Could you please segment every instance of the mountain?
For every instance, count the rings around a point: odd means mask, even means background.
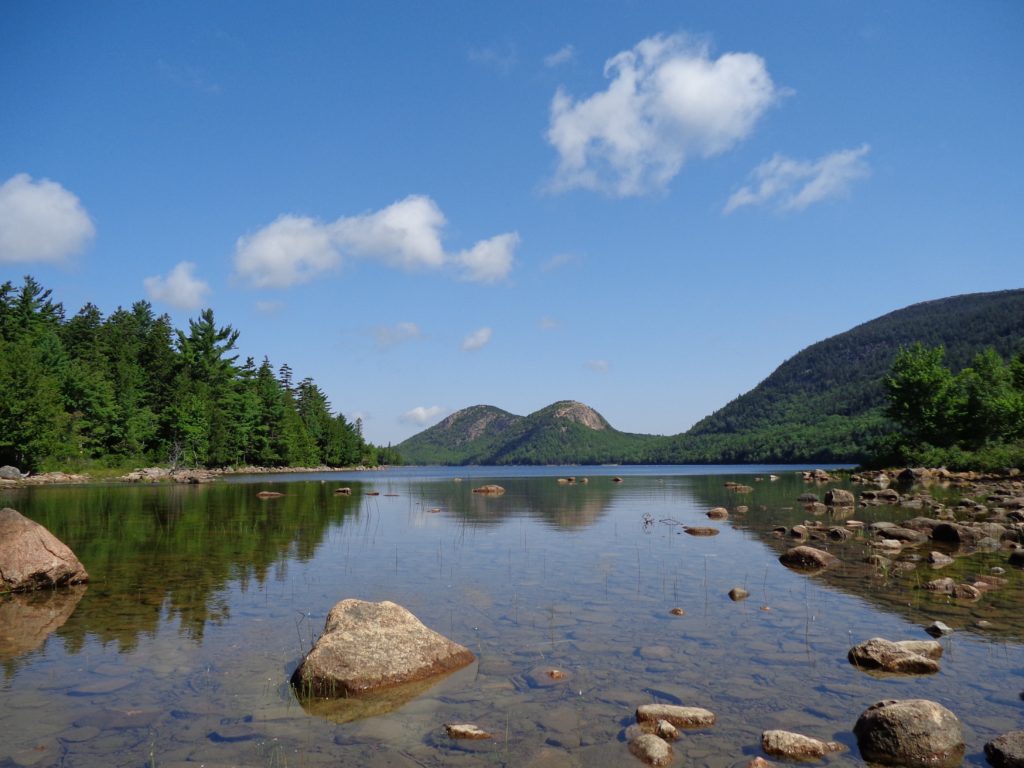
[[[641,461],[665,438],[624,433],[614,429],[603,416],[589,406],[573,401],[559,401],[527,416],[519,416],[489,405],[476,405],[453,413],[438,424],[402,442],[397,448],[405,462],[412,464],[488,464],[633,463]]]
[[[523,418],[491,406],[472,406],[397,446],[408,463],[482,464],[603,463],[666,463],[859,462],[868,459],[877,440],[893,429],[884,412],[885,399],[883,381],[900,349],[917,343],[946,348],[946,362],[954,372],[968,366],[977,353],[991,346],[1005,358],[1024,350],[1024,289],[958,296],[916,304],[885,315],[810,346],[783,363],[759,385],[698,422],[686,434],[664,437],[617,432],[595,410],[574,401],[560,401]]]
[[[945,346],[947,364],[955,371],[969,365],[975,354],[991,346],[1005,358],[1024,347],[1024,289],[997,292],[969,294],[916,304],[890,313],[808,347],[779,366],[766,380],[693,426],[687,433],[670,438],[648,458],[655,463],[715,463],[781,461],[859,461],[867,458],[871,442],[891,428],[884,413],[884,379],[900,349],[920,342],[927,346]]]

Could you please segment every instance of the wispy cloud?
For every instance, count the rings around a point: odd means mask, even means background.
[[[548,272],[556,270],[578,261],[579,257],[577,255],[568,253],[558,253],[546,260],[541,266],[542,272]]]
[[[552,99],[548,140],[559,154],[559,165],[549,188],[556,192],[576,188],[595,190],[619,197],[639,195],[662,190],[692,155],[708,157],[724,152],[750,135],[762,114],[783,95],[770,78],[763,59],[752,53],[727,53],[713,60],[706,44],[681,35],[651,37],[607,60],[603,73],[610,81],[608,88],[578,102],[560,88]]]
[[[445,412],[442,407],[435,405],[427,407],[423,406],[418,406],[409,410],[402,414],[400,418],[403,422],[422,426],[434,420]]]
[[[544,65],[550,69],[569,62],[573,60],[575,56],[575,50],[573,45],[567,44],[558,50],[544,57]]]
[[[463,351],[476,351],[481,349],[489,343],[492,337],[493,332],[490,327],[483,327],[465,336],[461,346]]]
[[[413,195],[375,212],[346,217],[324,223],[311,218],[286,214],[251,235],[240,237],[236,243],[234,258],[235,275],[253,287],[287,287],[307,282],[324,273],[337,269],[346,257],[371,260],[406,271],[435,270],[451,266],[459,270],[463,279],[475,282],[494,282],[507,276],[514,263],[514,252],[520,240],[517,232],[507,233],[480,241],[468,250],[453,254],[444,249],[441,238],[446,219],[438,205],[428,196]]]
[[[504,75],[508,74],[518,65],[518,54],[515,46],[511,43],[469,49],[468,56],[470,61],[492,67]]]
[[[610,365],[609,361],[600,359],[589,360],[584,366],[591,371],[596,373],[603,374],[608,373],[610,369]]]
[[[58,183],[47,179],[34,180],[28,174],[22,173],[12,177],[0,185],[0,263],[60,263],[83,250],[96,234],[93,222],[77,197]]]
[[[204,93],[214,95],[220,94],[223,90],[221,85],[211,81],[195,66],[173,64],[160,58],[157,62],[158,71],[165,79],[178,85]]]
[[[741,207],[767,205],[782,211],[799,211],[815,203],[847,195],[852,183],[871,174],[865,158],[871,148],[865,144],[858,148],[836,151],[813,161],[801,161],[777,154],[750,172],[752,184],[742,187],[730,197],[724,208],[724,213],[730,213]]]
[[[417,324],[410,322],[401,322],[391,325],[381,325],[374,328],[373,333],[376,344],[382,348],[391,347],[406,342],[421,339],[423,334]]]
[[[154,301],[164,303],[181,310],[194,310],[202,306],[206,295],[210,289],[208,284],[194,275],[196,265],[188,260],[179,263],[165,276],[154,276],[145,278],[143,282],[149,297]]]
[[[555,319],[549,316],[543,316],[539,322],[539,327],[543,330],[549,331],[558,329],[560,327],[560,323]]]
[[[255,306],[258,311],[265,314],[272,314],[280,311],[285,308],[284,302],[273,300],[259,300],[261,301],[256,301]]]

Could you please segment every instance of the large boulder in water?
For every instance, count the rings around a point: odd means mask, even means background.
[[[879,701],[863,712],[855,725],[854,730],[862,756],[866,762],[903,766],[910,768],[944,768],[961,765],[965,750],[962,726],[957,717],[946,708],[934,702],[921,699]]]
[[[293,674],[292,682],[302,695],[325,697],[351,697],[439,677],[470,664],[476,658],[469,650],[426,627],[408,610],[390,601],[376,603],[346,598],[335,605],[328,615],[324,632]]]
[[[779,559],[782,564],[790,568],[798,570],[813,571],[824,569],[836,565],[840,562],[838,558],[830,553],[808,546],[797,546],[786,551]]]
[[[13,508],[0,509],[0,592],[14,592],[35,590],[86,582],[89,577],[83,565],[69,548],[41,525],[25,517]]]
[[[987,761],[996,768],[1024,768],[1024,731],[1014,731],[1002,735],[986,743],[984,749]]]
[[[848,654],[849,662],[858,668],[898,674],[929,674],[936,673],[941,669],[937,660],[942,655],[942,645],[936,641],[902,641],[894,642],[881,638],[873,638],[851,648]]]

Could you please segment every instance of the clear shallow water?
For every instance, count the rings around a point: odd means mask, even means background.
[[[1018,572],[1002,591],[969,608],[951,606],[917,588],[930,573],[879,576],[858,563],[860,542],[835,550],[851,562],[825,578],[788,572],[775,559],[785,543],[770,537],[771,527],[804,519],[795,497],[807,489],[790,470],[776,483],[754,481],[770,468],[737,469],[577,468],[408,469],[326,476],[266,476],[208,486],[38,488],[0,494],[0,501],[41,522],[73,547],[93,576],[89,588],[42,603],[6,601],[1,614],[0,766],[346,765],[405,766],[423,765],[612,766],[635,764],[620,736],[638,704],[659,701],[707,707],[719,716],[714,728],[687,733],[676,746],[677,764],[731,766],[757,754],[761,730],[779,727],[845,742],[852,752],[830,759],[831,764],[859,763],[851,729],[861,711],[878,699],[924,697],[941,702],[959,715],[967,728],[968,763],[983,765],[982,744],[996,734],[1024,726],[1024,648],[1019,624],[1024,592]],[[430,626],[472,649],[479,660],[391,714],[339,725],[303,710],[286,681],[336,601],[346,597],[399,602]],[[947,640],[942,673],[928,678],[874,679],[845,661],[850,644],[869,637],[925,638],[921,626],[933,617],[962,629]],[[474,722],[496,735],[490,742],[451,742],[444,734],[444,722]],[[707,522],[706,509],[743,503],[751,510],[724,522]],[[958,561],[957,569],[982,573],[1002,556],[988,554]],[[492,479],[508,489],[500,498],[472,495],[471,488]],[[677,522],[721,529],[710,539],[683,535]],[[917,513],[858,509],[858,519],[896,519]],[[738,497],[722,486],[727,479],[751,484],[753,495]],[[726,595],[732,586],[746,586],[751,599],[734,604]],[[553,684],[542,673],[552,666],[569,672],[567,680]],[[553,476],[590,477],[587,485],[559,486]],[[257,490],[282,490],[284,498],[258,501]],[[967,629],[979,617],[994,626],[985,632]],[[354,488],[351,498],[331,495],[339,484]]]

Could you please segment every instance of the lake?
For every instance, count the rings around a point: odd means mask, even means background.
[[[1006,587],[960,606],[920,588],[937,575],[986,574],[1006,560],[1005,552],[973,554],[934,576],[927,565],[881,571],[863,563],[864,540],[826,545],[843,559],[843,566],[815,577],[789,571],[776,558],[790,543],[771,532],[808,518],[796,496],[825,489],[804,484],[792,467],[622,467],[486,468],[398,468],[374,472],[235,477],[212,485],[35,487],[0,492],[0,501],[46,526],[74,550],[93,577],[86,587],[27,598],[0,598],[0,766],[380,766],[639,766],[622,736],[639,704],[659,702],[705,707],[718,715],[714,727],[685,733],[676,745],[676,765],[739,766],[758,753],[762,729],[781,728],[845,743],[851,751],[822,762],[838,765],[860,764],[851,727],[865,707],[885,698],[928,698],[953,710],[965,725],[968,765],[984,765],[983,742],[1024,725],[1024,574],[1009,568]],[[288,678],[321,631],[329,608],[345,597],[398,602],[432,628],[473,650],[478,660],[391,713],[341,723],[296,700]],[[928,639],[922,628],[936,618],[953,626],[937,676],[889,678],[870,677],[847,663],[850,645],[872,637]],[[495,735],[488,741],[451,741],[442,726],[451,722],[473,722]],[[922,512],[882,506],[852,511],[857,520],[900,520]],[[489,498],[470,492],[483,483],[499,483],[507,493]],[[716,537],[685,536],[682,525],[716,527]],[[730,519],[710,522],[704,514],[715,505],[730,509]],[[727,592],[740,585],[750,599],[733,603]],[[558,484],[556,476],[588,477],[589,483]],[[725,481],[751,485],[752,494],[736,494]],[[260,490],[281,491],[282,498],[258,500]],[[567,673],[557,682],[544,673],[551,667]],[[334,496],[338,486],[352,487],[352,496]]]

